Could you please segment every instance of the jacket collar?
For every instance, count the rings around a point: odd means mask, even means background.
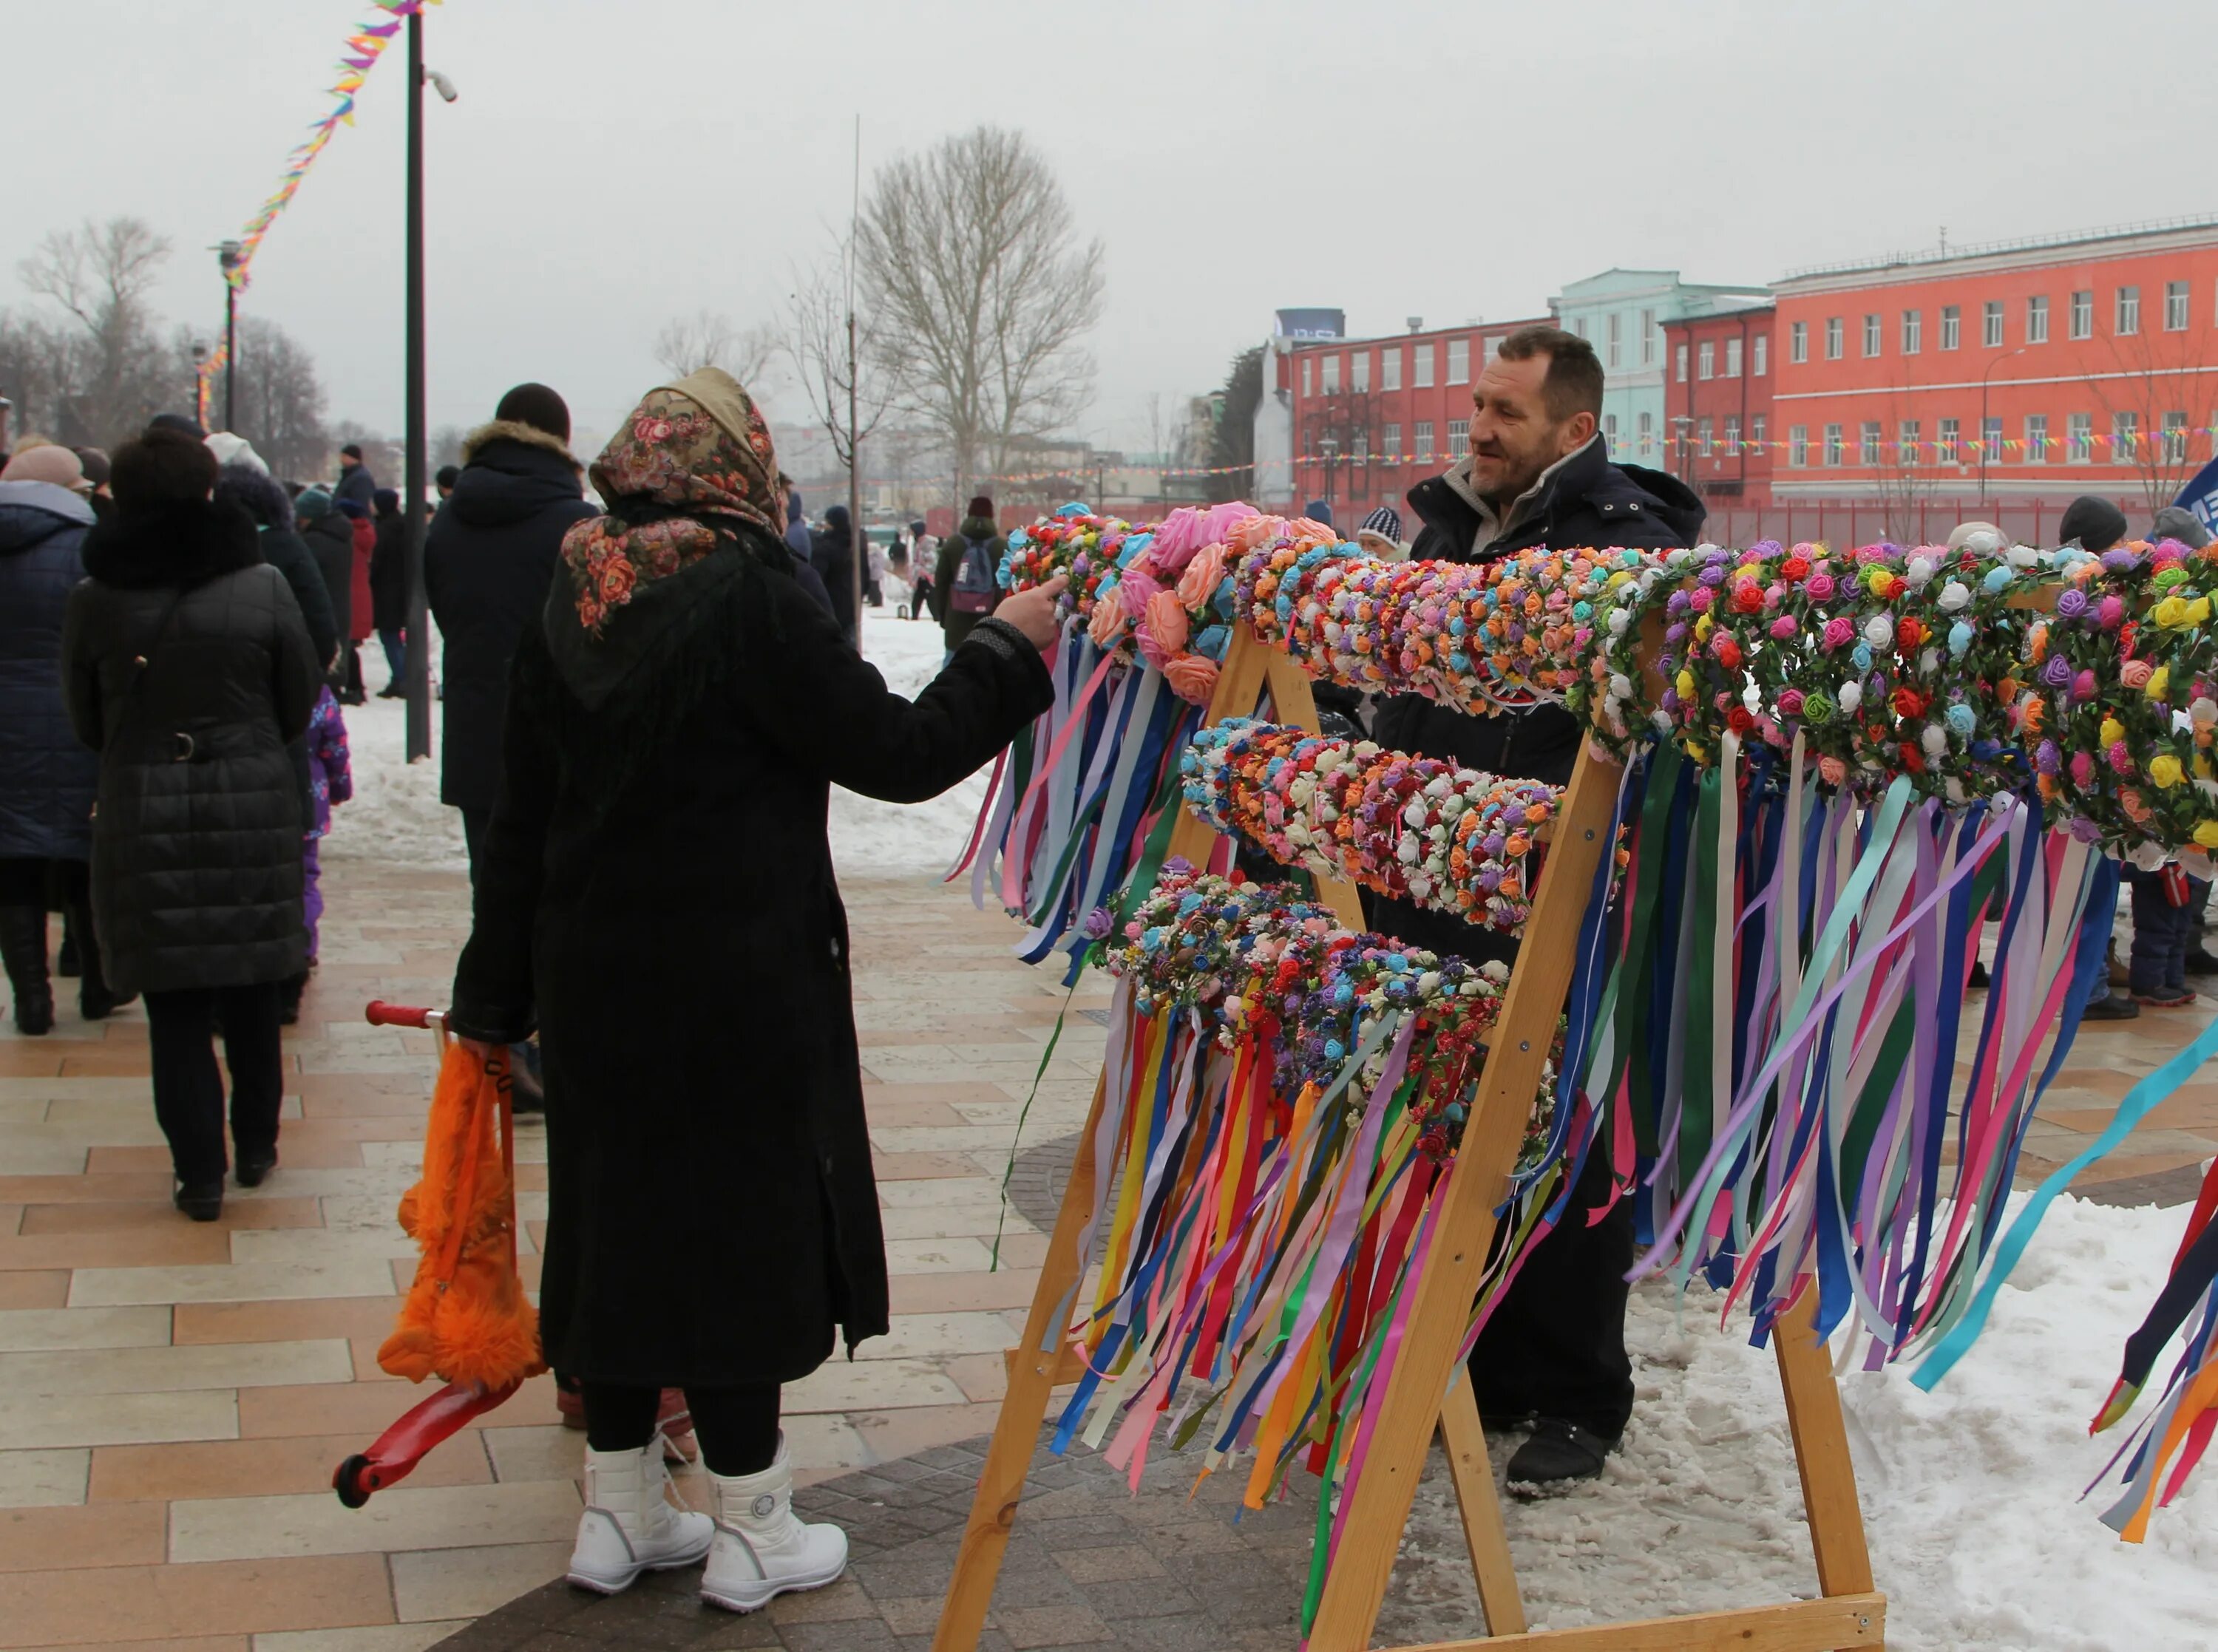
[[[1609,467],[1604,438],[1598,433],[1587,443],[1554,461],[1502,513],[1473,488],[1471,480],[1471,460],[1467,456],[1442,477],[1443,481],[1477,513],[1480,528],[1472,548],[1480,552],[1529,521],[1548,517],[1559,494],[1582,498],[1599,484]]]
[[[481,450],[491,442],[505,440],[547,451],[560,457],[574,470],[582,473],[582,467],[561,439],[521,421],[497,419],[472,430],[465,438],[461,449],[465,466],[478,459]]]
[[[88,575],[100,583],[121,589],[191,588],[216,578],[263,562],[257,525],[244,509],[232,503],[203,502],[162,506],[119,516],[115,521],[96,524],[88,533],[81,553]]]

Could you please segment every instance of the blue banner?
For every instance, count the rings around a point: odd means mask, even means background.
[[[2218,535],[2218,458],[2213,458],[2183,489],[2174,504],[2192,512],[2214,535]]]

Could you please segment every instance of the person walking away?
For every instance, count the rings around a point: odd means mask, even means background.
[[[950,657],[982,619],[993,613],[1000,598],[999,568],[1007,544],[996,528],[994,502],[985,495],[972,498],[957,532],[941,542],[937,552],[934,579],[946,652]]]
[[[813,552],[813,541],[802,497],[792,482],[781,473],[781,483],[786,491],[784,541],[802,563],[809,562]]]
[[[1509,335],[1473,386],[1469,453],[1452,470],[1413,486],[1407,501],[1422,524],[1412,556],[1480,564],[1535,546],[1667,548],[1691,544],[1705,515],[1698,498],[1681,480],[1641,467],[1611,463],[1598,430],[1603,370],[1588,341],[1552,326],[1530,326]],[[1623,1327],[1633,1250],[1633,1200],[1612,1197],[1608,1157],[1594,1153],[1561,1222],[1535,1248],[1482,1332],[1469,1365],[1483,1418],[1499,1429],[1531,1419],[1531,1432],[1508,1465],[1513,1484],[1541,1485],[1598,1475],[1630,1416],[1633,1390]],[[1492,717],[1465,716],[1419,696],[1392,696],[1379,708],[1372,736],[1384,746],[1503,776],[1567,783],[1581,743],[1577,722],[1558,706]],[[1516,944],[1402,901],[1366,898],[1371,926],[1409,943],[1478,961],[1514,956]]]
[[[450,464],[440,467],[435,477],[435,488],[438,501],[443,503],[452,493],[460,476],[460,467]]]
[[[338,689],[342,705],[361,705],[367,699],[360,659],[360,645],[374,633],[374,602],[369,574],[375,548],[374,507],[350,498],[334,498],[334,508],[348,524],[350,539],[350,555],[347,572],[349,585],[347,634],[342,643],[343,685]]]
[[[542,616],[518,643],[499,799],[480,863],[472,934],[457,967],[449,1026],[481,1056],[540,1026],[545,1056],[549,1190],[540,1327],[547,1359],[582,1379],[588,1427],[585,1504],[567,1575],[604,1593],[708,1556],[703,1599],[741,1612],[839,1576],[846,1535],[791,1513],[792,1463],[779,1429],[780,1388],[817,1370],[842,1329],[848,1346],[888,1332],[888,1284],[852,1018],[848,938],[825,831],[828,789],[837,783],[886,801],[923,801],[979,768],[1053,701],[1043,659],[1060,582],[1010,599],[913,703],[896,696],[794,580],[778,505],[772,440],[752,399],[728,374],[708,368],[647,395],[592,467],[607,511],[571,529]],[[673,1507],[653,1439],[660,1389],[684,1388],[709,1476],[716,1520]],[[735,1014],[776,1031],[776,1059],[734,1062],[729,1035]]]
[[[935,572],[939,541],[927,532],[926,522],[920,519],[910,523],[910,543],[913,589],[910,618],[916,621],[929,618],[939,623],[941,617],[936,605]]]
[[[493,420],[470,432],[463,444],[464,464],[453,493],[433,520],[424,546],[424,576],[431,609],[443,640],[440,801],[460,811],[474,881],[496,795],[511,660],[518,640],[546,602],[563,535],[574,523],[595,513],[584,499],[581,467],[567,449],[571,420],[564,399],[547,386],[530,382],[512,388],[499,402]]]
[[[377,697],[400,698],[406,693],[406,643],[403,636],[407,609],[407,525],[396,490],[379,489],[375,495],[375,540],[368,572],[372,624],[388,667],[388,681]]]
[[[348,443],[341,448],[339,455],[339,479],[330,491],[334,500],[351,498],[360,505],[366,515],[373,507],[377,484],[374,475],[363,461],[362,449],[358,444]]]
[[[777,479],[782,501],[780,517],[787,524],[784,535],[785,542],[797,553],[793,572],[797,581],[827,615],[833,612],[831,597],[822,580],[809,560],[811,547],[810,538],[791,480],[780,471]]]
[[[91,862],[93,920],[110,983],[146,996],[155,1111],[171,1151],[177,1208],[198,1222],[220,1216],[225,1168],[224,1086],[212,1044],[220,1024],[231,1079],[231,1139],[240,1185],[257,1186],[276,1164],[282,1082],[278,983],[305,967],[300,792],[285,744],[306,732],[319,678],[307,628],[283,577],[262,560],[255,523],[243,510],[212,500],[219,467],[206,446],[178,432],[158,430],[121,447],[112,460],[117,521],[90,531],[83,548],[88,579],[69,597],[61,653],[69,715],[78,739],[101,753]]]
[[[351,632],[353,537],[351,522],[334,507],[330,492],[318,486],[304,489],[292,502],[299,535],[310,549],[325,588],[327,604],[334,628],[335,642],[325,671],[337,694],[343,691],[344,682],[343,659]]]
[[[81,461],[70,449],[50,446],[22,452],[0,470],[0,949],[17,1031],[37,1037],[51,1031],[55,1016],[47,952],[49,890],[58,897],[77,940],[79,1008],[85,1020],[100,1020],[129,999],[109,990],[90,913],[90,864],[99,761],[74,738],[62,688],[62,636],[69,594],[84,577],[82,545],[96,518]]]
[[[883,581],[887,566],[887,549],[867,529],[862,540],[865,556],[864,599],[870,607],[882,607],[883,603]]]
[[[854,552],[851,519],[846,505],[837,504],[827,509],[824,528],[813,537],[810,563],[821,580],[832,602],[834,620],[852,647],[858,643],[858,616],[855,609]]]

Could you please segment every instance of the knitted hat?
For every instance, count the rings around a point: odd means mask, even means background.
[[[980,495],[972,497],[966,509],[966,517],[992,519],[995,517],[995,507],[993,500],[988,496]]]
[[[461,478],[459,467],[450,464],[440,467],[435,477],[435,484],[441,488],[452,489]]]
[[[564,399],[550,387],[532,381],[517,386],[504,395],[495,411],[496,420],[524,424],[554,436],[567,445],[571,435],[570,412]]]
[[[378,488],[374,494],[374,502],[376,512],[380,517],[398,514],[400,508],[400,494],[397,490],[390,488]]]
[[[1382,548],[1399,552],[1402,526],[1398,513],[1390,507],[1381,505],[1366,517],[1357,530],[1356,542],[1362,545],[1367,538],[1385,541]]]
[[[1329,503],[1321,498],[1309,501],[1304,507],[1303,514],[1304,517],[1328,528],[1336,528]]]
[[[350,496],[335,497],[332,502],[334,509],[351,520],[367,518],[370,514],[369,508],[357,498]]]
[[[228,432],[211,433],[205,440],[220,465],[241,464],[266,473],[268,467],[246,439]]]
[[[2203,549],[2210,543],[2211,535],[2194,512],[2174,504],[2155,512],[2150,535],[2152,540],[2174,539],[2193,549]]]
[[[128,514],[176,504],[197,503],[208,499],[219,475],[218,460],[203,441],[173,427],[150,427],[145,435],[123,445],[112,457],[110,488],[121,510]]]
[[[332,513],[333,508],[332,496],[327,489],[319,486],[311,486],[300,492],[293,499],[296,521],[305,523],[318,520]]]
[[[71,449],[54,445],[41,445],[18,452],[0,471],[0,480],[13,482],[39,482],[60,486],[77,493],[90,492],[90,485],[86,482],[80,460]]]
[[[99,448],[88,446],[72,449],[80,462],[87,484],[96,490],[107,485],[109,480],[110,464],[108,454]]]
[[[208,433],[197,419],[185,414],[165,412],[153,417],[147,428],[151,430],[158,429],[169,430],[189,435],[196,440],[203,440]]]
[[[350,442],[342,446],[338,452],[343,458],[350,458],[359,462],[362,458],[362,449],[358,444]]]
[[[2128,523],[2122,510],[2110,500],[2091,494],[2077,497],[2066,510],[2058,529],[2060,543],[2077,541],[2085,551],[2097,554],[2113,548],[2125,537]]]

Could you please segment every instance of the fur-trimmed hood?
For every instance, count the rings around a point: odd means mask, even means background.
[[[188,588],[263,562],[257,525],[244,508],[226,501],[170,504],[119,516],[115,521],[96,524],[87,534],[82,554],[87,573],[96,581],[123,590],[172,586]]]
[[[551,434],[520,421],[496,419],[470,431],[462,442],[462,452],[464,466],[474,461],[486,446],[494,441],[507,440],[544,449],[560,456],[582,474],[584,467],[570,452],[567,442]]]

